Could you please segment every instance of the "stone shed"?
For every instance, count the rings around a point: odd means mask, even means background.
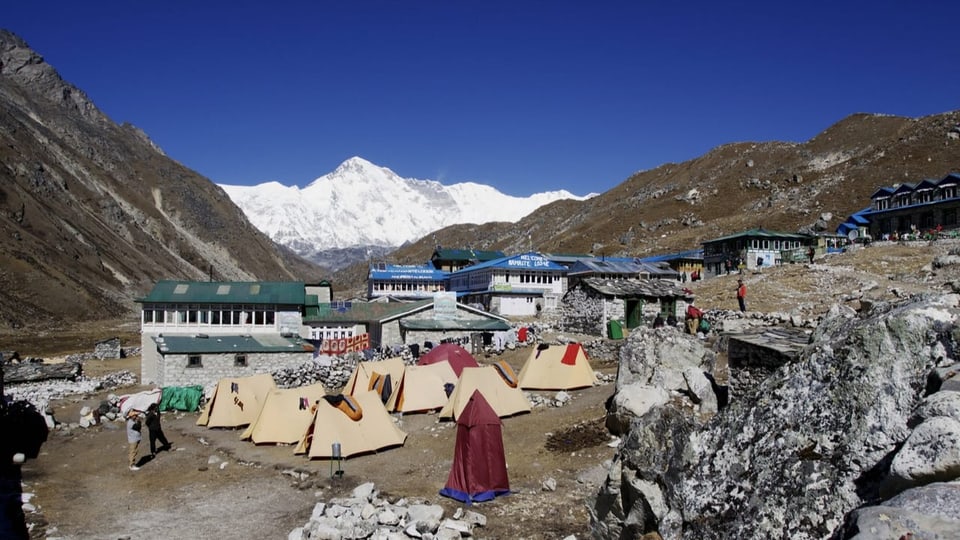
[[[624,328],[633,328],[644,325],[651,325],[657,314],[662,314],[665,319],[672,313],[682,322],[687,305],[694,300],[693,292],[673,280],[655,279],[618,279],[586,278],[580,281],[565,294],[560,305],[560,323],[563,328],[587,334],[603,335],[609,321],[618,320]]]
[[[206,386],[228,377],[236,378],[293,368],[310,361],[314,354],[314,347],[297,337],[235,335],[231,336],[219,335],[208,336],[202,334],[191,336],[160,336],[153,338],[159,356],[156,385],[161,386],[186,386],[197,385]]]

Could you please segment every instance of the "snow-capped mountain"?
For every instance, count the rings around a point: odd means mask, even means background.
[[[467,182],[446,186],[436,181],[402,178],[389,169],[375,165],[358,156],[345,161],[334,171],[318,178],[302,189],[273,182],[250,186],[220,185],[236,205],[241,208],[253,225],[277,242],[308,258],[331,266],[331,260],[323,254],[332,250],[337,252],[375,250],[381,253],[450,225],[499,221],[515,222],[544,205],[560,199],[583,200],[594,195],[576,196],[564,190],[540,193],[523,198],[506,195],[487,185]]]

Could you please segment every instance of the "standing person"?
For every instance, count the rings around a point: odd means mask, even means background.
[[[131,410],[127,413],[126,422],[126,429],[128,444],[128,463],[130,471],[136,471],[140,469],[137,465],[137,453],[142,438],[141,431],[141,423],[138,412]]]
[[[815,248],[812,246],[810,246],[807,254],[809,259],[809,263],[813,265],[815,254]]]
[[[156,452],[156,442],[159,440],[162,444],[161,449],[165,450],[169,449],[170,445],[162,430],[159,407],[157,403],[152,403],[148,408],[145,421],[148,431],[151,456],[155,456]]]
[[[746,311],[745,299],[747,291],[742,279],[738,279],[738,286],[736,290],[736,296],[739,304],[739,308],[742,313]]]

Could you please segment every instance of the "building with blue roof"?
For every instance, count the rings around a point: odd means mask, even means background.
[[[960,209],[960,197],[958,191],[960,180],[960,173],[950,173],[939,179],[925,179],[919,182],[899,184],[877,189],[871,196],[871,205],[869,209],[857,213],[860,219],[866,220],[868,224],[857,223],[859,230],[866,229],[870,237],[878,239],[895,235],[918,234],[946,229],[957,229],[960,225],[957,214]],[[851,224],[845,223],[845,231],[849,232]]]
[[[681,275],[689,276],[696,272],[702,272],[703,268],[703,261],[704,257],[702,248],[678,252],[647,257],[639,258],[640,262],[651,264],[665,263],[676,272]]]
[[[435,268],[432,264],[414,265],[393,265],[382,263],[378,263],[370,266],[367,283],[367,295],[370,300],[385,297],[410,300],[432,298],[435,293],[446,291],[449,272]]]
[[[484,310],[504,316],[534,316],[545,310],[554,310],[566,289],[566,274],[567,268],[538,253],[529,252],[480,263],[451,273],[449,277],[449,286],[463,303],[482,305]]]

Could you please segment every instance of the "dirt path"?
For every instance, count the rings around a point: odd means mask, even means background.
[[[212,429],[196,426],[197,413],[164,413],[164,430],[175,447],[144,463],[140,472],[126,468],[126,439],[120,422],[91,427],[52,431],[37,460],[30,461],[23,467],[24,491],[37,494],[32,501],[41,511],[27,518],[35,522],[33,538],[58,537],[68,539],[148,539],[175,536],[187,538],[285,538],[291,530],[306,523],[317,501],[348,494],[356,485],[370,481],[391,501],[403,497],[442,505],[449,516],[461,503],[438,496],[451,466],[457,428],[450,422],[437,423],[435,414],[405,415],[400,426],[410,436],[402,447],[344,461],[344,478],[330,479],[330,462],[295,456],[291,446],[257,446],[239,439],[240,431]],[[578,483],[578,476],[611,458],[616,450],[605,445],[610,439],[599,426],[613,384],[572,391],[573,400],[562,408],[537,407],[533,412],[504,420],[503,430],[512,495],[473,507],[488,517],[488,526],[477,531],[479,538],[554,539],[573,534],[585,539],[588,528],[586,501],[596,493],[597,483]],[[76,421],[82,405],[96,405],[105,393],[56,402],[56,417],[63,422]],[[548,478],[556,479],[557,491],[543,491],[541,485]],[[612,362],[594,368],[607,373],[614,371]],[[114,392],[119,394],[137,391],[139,387]],[[149,450],[144,439],[141,455]]]

